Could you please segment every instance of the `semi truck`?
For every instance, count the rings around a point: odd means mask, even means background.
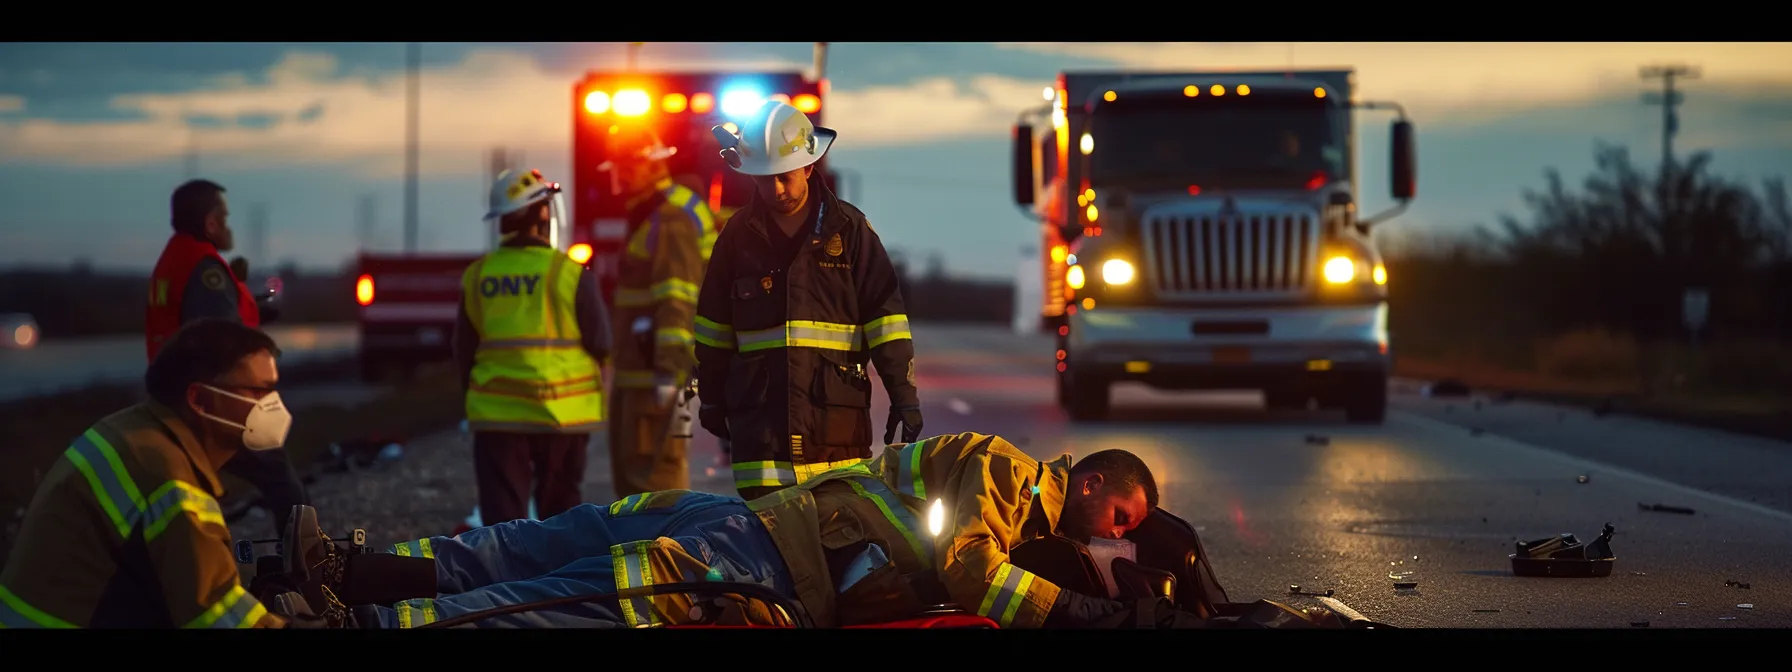
[[[1385,415],[1392,358],[1388,329],[1387,272],[1369,231],[1405,211],[1416,193],[1414,125],[1398,104],[1354,100],[1352,69],[1202,72],[1063,72],[1042,93],[1047,103],[1023,113],[1013,129],[1012,183],[1014,202],[1041,225],[1045,290],[1039,324],[1055,332],[1058,403],[1074,421],[1100,420],[1109,414],[1113,384],[1136,381],[1161,390],[1258,389],[1270,408],[1342,408],[1350,422],[1380,423]],[[1394,208],[1370,217],[1360,217],[1355,112],[1360,109],[1392,109],[1390,187]]]

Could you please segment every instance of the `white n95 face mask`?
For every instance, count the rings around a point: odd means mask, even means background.
[[[224,425],[242,429],[243,446],[248,450],[257,451],[277,449],[283,446],[291,425],[292,418],[279,396],[278,392],[272,392],[264,398],[259,400],[235,394],[206,384],[207,388],[221,395],[249,402],[253,406],[242,424],[200,411],[201,416]]]

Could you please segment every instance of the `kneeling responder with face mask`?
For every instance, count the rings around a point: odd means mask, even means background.
[[[619,266],[616,294],[614,393],[609,431],[613,486],[618,498],[645,492],[689,488],[687,454],[695,419],[693,320],[699,288],[715,234],[715,220],[707,205],[690,189],[673,181],[665,161],[676,153],[650,129],[636,125],[611,126],[607,144],[609,160],[599,167],[611,174],[613,193],[624,198],[627,215],[626,245]]]
[[[217,499],[224,494],[218,472],[227,462],[282,447],[292,420],[277,391],[276,345],[264,332],[231,319],[205,318],[184,325],[163,343],[144,376],[150,399],[106,417],[75,439],[44,477],[25,515],[16,545],[0,574],[0,627],[205,628],[283,627],[289,623],[269,611],[241,585],[230,534]]]

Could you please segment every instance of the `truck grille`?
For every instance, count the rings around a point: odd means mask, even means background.
[[[1142,228],[1144,252],[1149,265],[1145,272],[1158,296],[1166,298],[1189,298],[1218,295],[1227,298],[1267,298],[1304,292],[1311,284],[1316,269],[1320,231],[1315,216],[1305,214],[1148,216]]]

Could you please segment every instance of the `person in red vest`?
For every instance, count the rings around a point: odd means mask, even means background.
[[[184,324],[203,318],[226,318],[257,328],[261,323],[261,311],[239,272],[224,260],[219,252],[234,249],[234,234],[228,224],[229,210],[222,185],[198,178],[182,184],[172,193],[171,204],[172,233],[152,273],[146,316],[146,343],[148,357],[152,362],[164,343]],[[263,494],[263,503],[275,517],[276,530],[285,530],[293,505],[309,505],[308,497],[285,449],[262,451],[245,451],[223,465],[223,470],[246,480]]]

